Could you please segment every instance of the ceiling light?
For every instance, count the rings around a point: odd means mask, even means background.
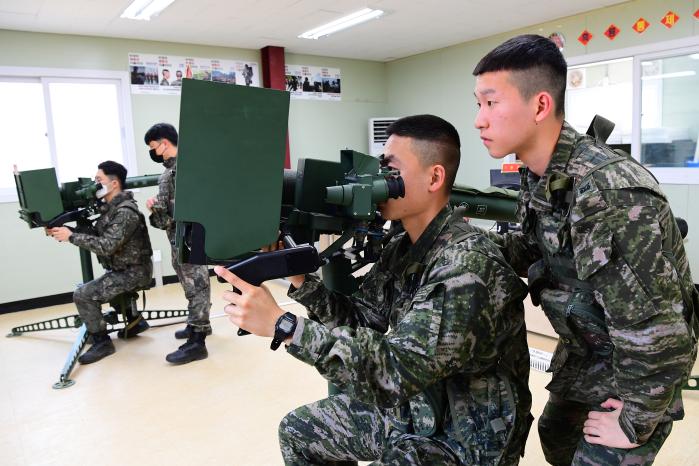
[[[689,55],[691,59],[698,60],[699,60],[699,53],[696,53]]]
[[[311,39],[316,39],[359,24],[372,19],[378,18],[385,13],[381,10],[373,10],[369,8],[365,8],[359,11],[343,17],[331,22],[305,32],[298,36],[298,38]]]
[[[157,16],[162,11],[175,1],[173,0],[134,0],[123,12],[120,17],[123,18],[138,20],[150,20],[153,16]]]

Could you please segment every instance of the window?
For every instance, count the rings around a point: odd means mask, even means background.
[[[93,177],[98,164],[105,160],[113,160],[125,165],[131,176],[136,175],[135,151],[131,125],[127,73],[71,70],[48,70],[0,68],[0,100],[3,104],[3,111],[0,115],[0,139],[3,149],[0,153],[0,201],[16,201],[16,191],[12,174],[15,164],[19,170],[55,167],[59,183],[75,180],[79,177]]]
[[[599,114],[615,123],[615,127],[607,142],[611,144],[631,144],[632,130],[632,102],[633,98],[632,85],[633,63],[632,56],[621,59],[569,67],[566,92],[566,119],[578,132],[585,133],[595,115]]]
[[[585,132],[593,116],[599,114],[614,122],[616,127],[607,142],[625,150],[650,169],[661,183],[699,184],[699,71],[699,37],[684,39],[577,57],[568,60],[569,66],[566,96],[566,118],[577,131]]]
[[[641,149],[640,158],[642,163],[656,167],[686,167],[699,168],[699,147],[697,143],[699,132],[699,52],[672,57],[641,61],[641,128],[640,139]],[[699,169],[695,175],[699,178]]]

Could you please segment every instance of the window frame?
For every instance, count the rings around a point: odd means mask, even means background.
[[[632,117],[631,156],[640,161],[641,145],[641,99],[642,95],[641,62],[645,61],[675,57],[699,52],[699,35],[686,38],[654,43],[571,57],[566,59],[568,67],[593,64],[599,62],[631,57],[633,61],[632,78]],[[695,185],[699,184],[699,168],[675,167],[647,167],[661,184],[680,184]]]
[[[124,152],[124,163],[130,176],[138,176],[138,170],[133,128],[133,119],[129,77],[128,72],[122,71],[82,69],[23,67],[10,67],[0,66],[0,81],[7,82],[37,82],[42,84],[48,142],[51,162],[59,173],[60,168],[57,163],[57,156],[49,90],[49,83],[65,82],[74,83],[99,83],[103,84],[108,82],[117,86],[117,96],[119,112],[120,135]],[[16,190],[11,188],[4,189],[0,187],[0,203],[18,202]]]

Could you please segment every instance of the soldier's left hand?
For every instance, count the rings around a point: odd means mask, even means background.
[[[49,232],[53,238],[60,242],[68,241],[69,237],[72,235],[72,231],[66,227],[56,227],[50,229]]]
[[[585,440],[591,444],[598,444],[614,448],[630,449],[638,447],[640,445],[630,442],[621,428],[618,420],[624,405],[623,401],[610,398],[600,405],[603,408],[613,410],[608,412],[590,411],[587,419],[584,424],[583,431]]]
[[[224,292],[223,299],[231,304],[225,305],[224,312],[229,315],[229,320],[235,325],[255,335],[266,337],[273,337],[275,325],[278,319],[284,312],[278,305],[268,289],[264,286],[258,287],[246,282],[225,268],[217,265],[214,269],[215,273],[239,290],[241,292],[228,291]]]

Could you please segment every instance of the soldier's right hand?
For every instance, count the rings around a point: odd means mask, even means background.
[[[152,211],[153,206],[156,202],[156,198],[155,196],[150,198],[146,200],[146,206],[149,211]]]

